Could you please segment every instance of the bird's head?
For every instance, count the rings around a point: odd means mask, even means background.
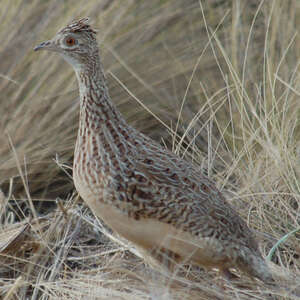
[[[81,70],[90,60],[93,60],[94,56],[98,54],[98,48],[96,38],[96,32],[89,24],[89,18],[85,18],[74,21],[62,29],[50,40],[41,43],[34,48],[35,51],[46,50],[60,53],[65,60],[77,71]]]

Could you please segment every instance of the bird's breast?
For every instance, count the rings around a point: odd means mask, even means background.
[[[77,140],[75,149],[73,167],[73,178],[75,187],[78,192],[83,199],[88,203],[88,202],[92,195],[101,195],[107,184],[108,175],[105,166],[106,165],[102,157],[98,151],[96,152],[94,148],[91,144],[88,139],[80,138],[80,136]]]

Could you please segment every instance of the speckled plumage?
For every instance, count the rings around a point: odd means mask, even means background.
[[[87,19],[82,19],[72,23],[58,32],[54,38],[37,46],[35,50],[46,49],[58,52],[74,67],[78,79],[80,95],[80,122],[74,157],[73,175],[76,188],[81,196],[94,212],[116,231],[139,246],[149,251],[158,248],[175,253],[179,261],[189,260],[194,263],[209,267],[219,268],[225,274],[230,275],[229,269],[237,267],[251,276],[269,283],[273,280],[252,233],[246,224],[225,200],[223,194],[218,190],[213,182],[200,172],[198,168],[162,147],[127,124],[110,99],[100,60],[95,31],[90,26]]]

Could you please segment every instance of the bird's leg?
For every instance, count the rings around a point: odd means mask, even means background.
[[[160,266],[166,269],[170,272],[173,273],[179,266],[182,261],[182,259],[179,255],[172,251],[168,249],[164,248],[161,248],[157,249],[153,249],[151,252],[151,256],[157,261]]]

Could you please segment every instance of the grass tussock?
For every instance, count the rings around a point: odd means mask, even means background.
[[[300,201],[299,170],[300,140],[299,116],[300,100],[299,53],[300,1],[197,1],[193,0],[139,1],[86,1],[84,6],[79,1],[1,0],[0,53],[0,222],[0,294],[3,299],[266,299],[300,299],[292,292],[300,289]],[[185,158],[199,165],[218,185],[256,234],[265,256],[269,258],[279,288],[274,289],[241,275],[241,284],[236,286],[226,282],[212,271],[208,272],[195,268],[181,269],[170,275],[162,274],[147,266],[135,248],[116,237],[96,219],[76,196],[71,177],[72,156],[76,136],[79,104],[76,80],[71,68],[56,56],[48,53],[32,53],[34,45],[51,37],[59,29],[72,19],[81,16],[90,16],[99,30],[98,37],[102,45],[102,58],[107,74],[111,96],[129,122]],[[136,99],[146,106],[137,105]]]

